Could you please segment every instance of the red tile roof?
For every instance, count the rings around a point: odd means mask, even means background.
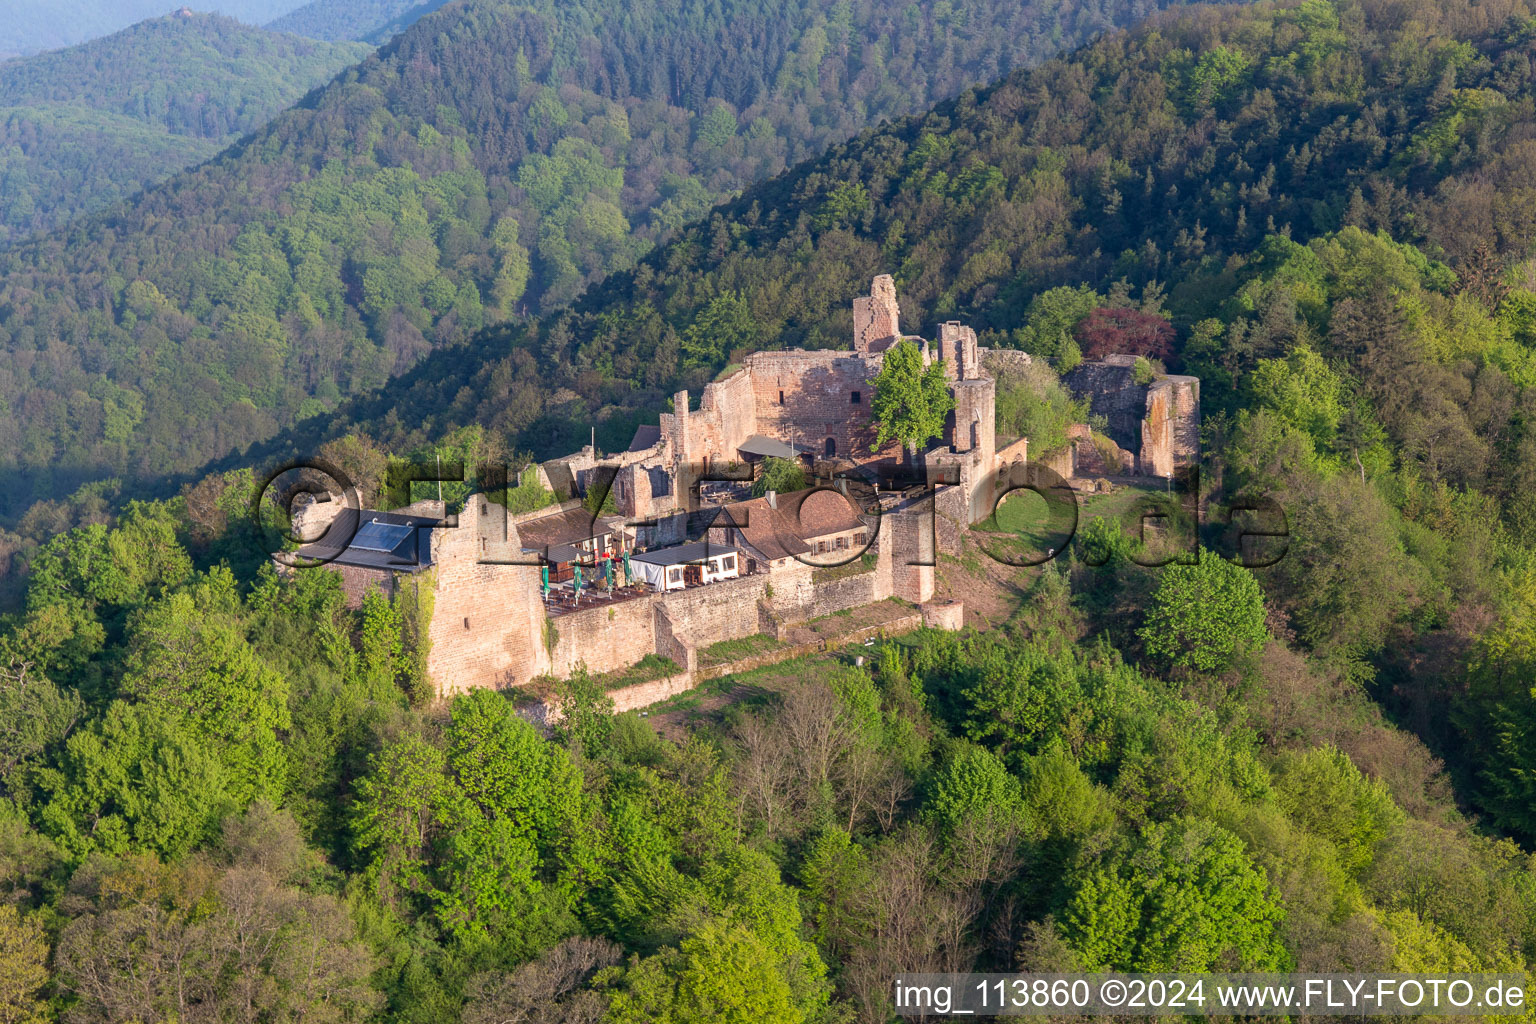
[[[857,530],[868,526],[852,501],[838,491],[822,488],[777,495],[777,508],[771,507],[766,496],[722,506],[711,528],[738,529],[744,542],[766,558],[777,559],[810,552],[817,539]]]

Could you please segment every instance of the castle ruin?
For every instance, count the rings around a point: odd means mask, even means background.
[[[539,677],[623,670],[650,654],[670,659],[691,679],[699,652],[720,641],[760,634],[782,635],[785,626],[894,597],[921,608],[924,622],[957,627],[963,611],[956,602],[934,602],[934,565],[940,553],[958,551],[960,533],[992,513],[1000,471],[1027,460],[1027,438],[997,443],[994,384],[974,330],[957,322],[940,323],[936,344],[902,334],[894,281],[882,274],[854,304],[852,349],[753,352],[734,372],[705,386],[695,408],[687,390],[674,394],[672,411],[638,430],[626,451],[604,455],[590,447],[528,470],[568,501],[513,517],[484,494],[471,495],[452,529],[428,515],[367,528],[374,539],[410,526],[431,540],[385,553],[351,544],[324,554],[355,602],[369,588],[432,587],[428,672],[440,696],[484,687],[517,688]],[[891,347],[904,339],[920,346],[925,363],[942,362],[955,406],[942,432],[910,468],[896,443],[876,451],[871,387]],[[1149,410],[1169,409],[1169,425],[1142,429],[1149,466],[1183,458],[1186,392],[1174,387],[1138,399]],[[802,492],[750,496],[751,485],[767,458],[796,459],[814,484]],[[593,516],[583,500],[594,492],[612,494],[614,513]],[[362,512],[369,524],[387,514]]]
[[[1146,384],[1137,382],[1135,372],[1137,357],[1130,355],[1110,355],[1099,361],[1081,363],[1063,376],[1062,383],[1079,398],[1088,400],[1092,414],[1103,417],[1107,424],[1105,434],[1119,447],[1121,461],[1131,475],[1170,478],[1183,469],[1196,465],[1199,459],[1199,378],[1182,375],[1159,375]]]

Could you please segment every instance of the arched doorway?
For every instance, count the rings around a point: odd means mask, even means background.
[[[979,439],[980,425],[979,420],[972,420],[970,427],[970,450],[976,450],[979,446]]]
[[[825,442],[824,449],[824,458],[833,458],[836,454],[836,442],[834,438],[828,437]]]

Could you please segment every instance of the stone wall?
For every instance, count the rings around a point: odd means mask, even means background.
[[[581,664],[594,675],[626,668],[657,649],[653,607],[654,595],[571,611],[551,619],[558,636],[548,670],[558,677],[568,676]]]
[[[831,438],[836,456],[846,457],[856,450],[867,454],[876,436],[869,412],[873,389],[869,382],[879,370],[880,356],[866,359],[850,352],[796,350],[752,353],[743,368],[722,381],[707,384],[697,411],[684,412],[688,406],[687,391],[674,395],[674,412],[662,416],[662,428],[676,457],[686,468],[711,462],[735,462],[738,448],[750,435],[758,434],[810,448],[818,459],[826,455],[826,441]]]
[[[1142,475],[1169,476],[1177,469],[1199,463],[1199,380],[1193,376],[1165,375],[1144,386],[1135,383],[1133,376],[1134,356],[1112,355],[1099,362],[1084,362],[1061,378],[1074,394],[1089,399],[1092,412],[1107,419],[1107,436],[1130,456],[1126,471]]]
[[[879,275],[872,280],[870,296],[855,297],[853,304],[854,336],[854,350],[862,354],[867,354],[879,347],[881,343],[900,336],[899,310],[893,278],[889,275]]]
[[[613,699],[615,710],[620,712],[646,707],[685,692],[704,681],[746,672],[823,651],[835,646],[857,643],[873,637],[889,637],[911,632],[926,625],[924,614],[918,611],[827,639],[783,647],[734,661],[613,690],[608,695]],[[524,712],[529,719],[542,726],[547,726],[559,720],[558,709],[547,703],[539,703]]]
[[[997,451],[995,457],[995,464],[999,467],[1003,467],[1013,463],[1027,463],[1029,439],[1025,437],[1013,441]]]
[[[883,585],[878,566],[869,570],[816,585],[813,591],[813,600],[800,611],[804,619],[811,619],[876,602],[889,596],[890,585],[888,576]]]
[[[682,643],[697,650],[723,640],[748,636],[758,632],[761,624],[759,603],[764,597],[769,578],[760,574],[667,593],[654,598],[665,610],[672,634]]]
[[[706,386],[702,395],[697,419],[711,459],[735,460],[738,456],[736,450],[747,437],[757,433],[753,380],[751,370],[744,368],[724,379]],[[705,451],[698,447],[700,439],[690,438],[696,457]]]
[[[934,565],[936,561],[933,498],[925,498],[900,511],[888,513],[882,519],[882,532],[888,529],[892,544],[892,595],[919,605],[932,597],[934,585]],[[911,564],[922,561],[930,564]]]
[[[770,577],[773,593],[770,604],[777,617],[784,622],[797,622],[809,617],[806,611],[814,602],[813,566],[792,558],[774,561]]]
[[[880,358],[867,360],[846,352],[793,350],[756,353],[748,357],[746,366],[751,379],[756,433],[811,448],[816,458],[826,457],[826,439],[833,439],[835,456],[848,457],[855,451],[867,454],[876,437],[870,411],[874,387],[868,382],[879,372]]]
[[[1062,381],[1077,397],[1088,399],[1092,413],[1107,420],[1106,434],[1120,447],[1132,451],[1139,451],[1141,446],[1141,429],[1146,407],[1146,388],[1135,383],[1132,374],[1134,358],[1127,356],[1109,356],[1104,361],[1082,363],[1063,376]]]
[[[655,637],[655,651],[659,656],[668,658],[684,668],[685,672],[691,672],[696,665],[696,649],[681,637],[670,616],[665,605],[653,601],[653,626]]]
[[[1046,467],[1064,479],[1070,479],[1075,475],[1077,470],[1075,457],[1076,449],[1076,443],[1069,443],[1066,447],[1044,459],[1037,460],[1037,464]]]
[[[1197,378],[1186,376],[1167,376],[1157,380],[1148,388],[1140,454],[1142,473],[1166,477],[1170,476],[1178,469],[1197,464],[1199,460],[1199,438],[1200,420]]]
[[[995,382],[990,377],[957,382],[953,387],[956,416],[953,447],[957,452],[976,452],[982,466],[990,469],[995,451]]]
[[[946,375],[951,380],[969,380],[979,378],[982,370],[976,334],[973,328],[964,325],[957,321],[949,321],[939,325],[938,357],[943,363]]]
[[[932,528],[935,542],[939,553],[958,556],[961,552],[963,535],[977,519],[972,517],[974,498],[961,484],[939,487],[934,496],[935,513]]]
[[[346,565],[329,564],[327,568],[337,573],[342,578],[342,588],[345,595],[347,607],[354,609],[360,607],[366,594],[371,590],[379,593],[385,597],[392,597],[396,591],[395,571],[387,569],[376,569]],[[306,568],[297,571],[311,571]]]
[[[560,498],[571,499],[584,494],[599,463],[594,449],[589,445],[575,453],[543,463],[540,467],[543,482]]]
[[[471,497],[456,528],[433,531],[435,598],[429,633],[428,673],[441,697],[478,688],[503,688],[522,684],[548,670],[549,660],[543,645],[544,614],[539,591],[539,568],[535,565],[486,564],[480,559],[506,555],[496,549],[503,533],[504,510],[485,501],[482,495]]]
[[[957,631],[963,628],[964,620],[964,603],[957,600],[945,600],[926,603],[921,607],[923,623],[927,628]]]
[[[708,680],[749,671],[842,646],[858,643],[871,638],[890,637],[912,632],[925,626],[922,612],[915,611],[874,625],[864,627],[823,639],[785,646],[730,662],[702,668],[694,673],[694,685]]]
[[[692,689],[695,684],[693,672],[683,672],[663,678],[616,689],[609,694],[613,702],[613,710],[618,713],[647,707]]]

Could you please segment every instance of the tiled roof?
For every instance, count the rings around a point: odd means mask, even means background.
[[[774,559],[809,553],[812,543],[819,538],[853,531],[868,525],[858,514],[852,502],[838,491],[822,488],[777,495],[776,507],[770,506],[766,496],[724,506],[717,513],[711,525],[715,528],[737,528],[743,540],[765,558]]]
[[[622,517],[606,515],[595,518],[585,507],[578,507],[517,523],[516,527],[523,551],[540,551],[557,546],[577,544],[614,531],[614,525],[623,522]]]

